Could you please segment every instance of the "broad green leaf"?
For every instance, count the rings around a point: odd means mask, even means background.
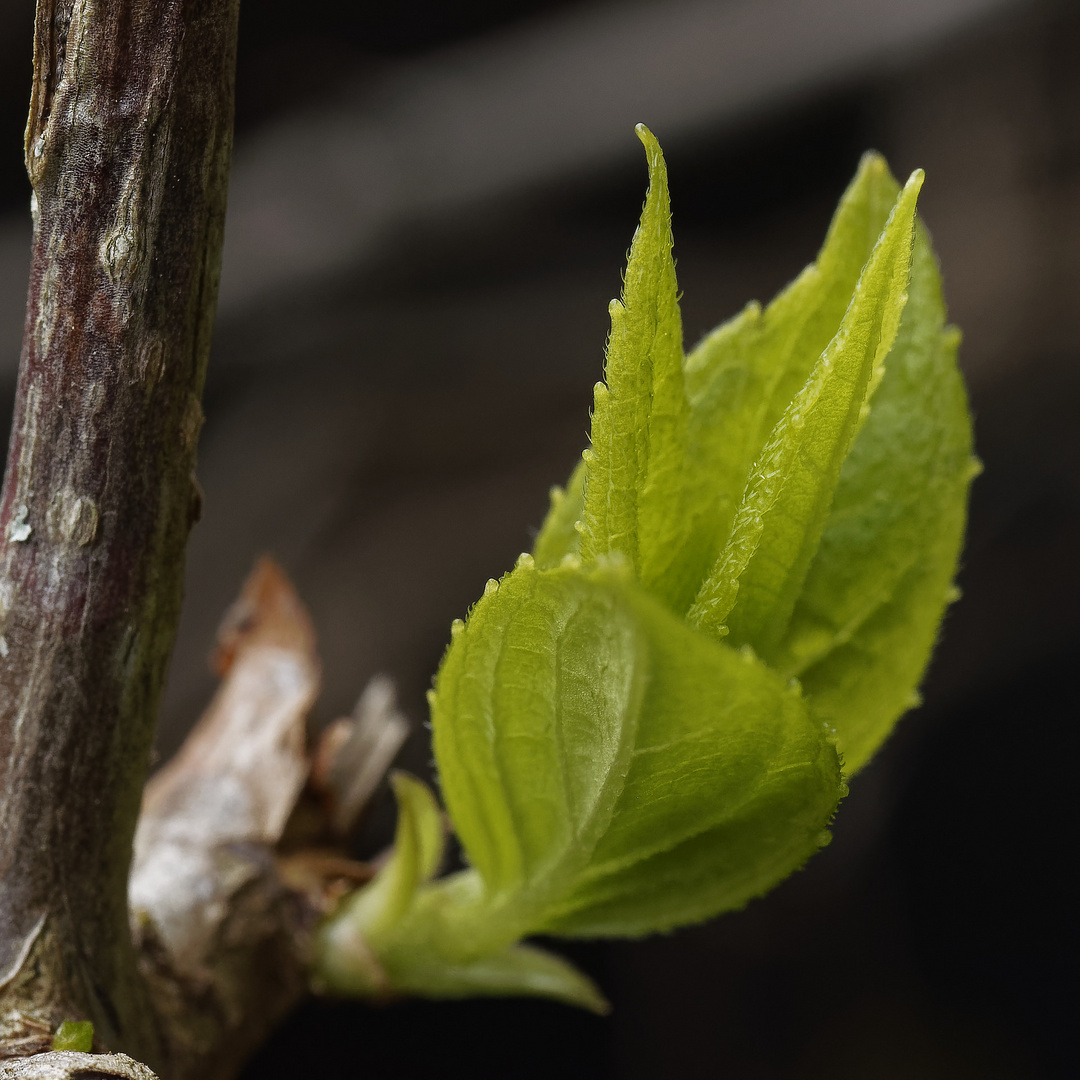
[[[444,799],[471,863],[478,869],[491,893],[520,892],[528,883],[549,882],[591,847],[607,825],[628,765],[646,676],[647,654],[637,621],[618,589],[596,587],[573,566],[540,573],[529,556],[523,556],[514,571],[489,586],[464,625],[457,624],[431,696],[433,741]]]
[[[576,936],[639,935],[698,921],[747,903],[802,865],[829,838],[826,828],[844,791],[837,754],[821,723],[810,717],[799,692],[746,651],[737,651],[696,631],[645,595],[626,590],[649,644],[650,676],[641,709],[630,767],[608,827],[594,848],[586,871],[543,923],[544,932]]]
[[[955,361],[958,334],[946,326],[940,278],[924,229],[916,237],[908,303],[882,382],[842,471],[831,514],[786,635],[773,660],[779,670],[801,677],[818,710],[836,729],[849,772],[862,765],[910,702],[925,665],[947,602],[962,540],[968,487],[974,472],[966,397]]]
[[[923,176],[917,171],[907,183],[866,266],[840,327],[773,431],[752,472],[727,545],[697,596],[689,616],[693,623],[716,635],[731,631],[733,643],[749,643],[763,652],[775,646],[786,628],[829,513],[840,470],[855,435],[866,402],[897,333],[910,269],[915,207]]]
[[[605,367],[605,381],[595,387],[590,449],[584,455],[587,470],[584,488],[581,552],[586,561],[614,553],[624,556],[646,586],[665,598],[680,578],[688,515],[692,510],[684,471],[689,408],[684,386],[682,336],[672,244],[666,167],[657,141],[642,124],[637,130],[648,156],[650,184],[641,219],[630,249],[621,299],[610,303],[611,328]]]
[[[484,924],[507,920],[521,933],[532,931],[638,934],[696,920],[742,904],[791,872],[817,849],[843,789],[836,754],[821,723],[810,718],[798,691],[755,659],[697,632],[638,588],[618,569],[539,571],[525,560],[477,605],[463,631],[458,631],[439,676],[433,709],[435,743],[447,805],[490,899],[476,903]],[[474,642],[479,636],[504,665],[497,678],[470,680],[478,666]],[[489,857],[491,821],[502,820],[507,849],[517,840],[517,859]],[[467,768],[478,783],[483,769],[502,806],[489,801],[481,807],[474,786],[462,788],[459,774]],[[649,883],[657,866],[670,887],[660,896]],[[510,878],[503,869],[511,864],[526,870]],[[464,937],[484,936],[487,926],[465,933]],[[461,728],[471,733],[467,744],[457,736]],[[608,645],[597,649],[602,626]]]

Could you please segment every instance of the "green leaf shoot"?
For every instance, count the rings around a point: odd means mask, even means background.
[[[93,1023],[88,1021],[75,1021],[65,1020],[59,1025],[52,1040],[51,1051],[72,1051],[84,1053],[90,1053],[93,1047],[94,1029]]]
[[[613,300],[609,307],[611,326],[603,381],[595,387],[590,449],[583,455],[588,470],[581,527],[581,553],[586,560],[619,551],[646,581],[661,574],[657,545],[664,526],[655,516],[655,500],[666,498],[676,480],[670,473],[680,462],[678,448],[685,436],[689,410],[683,388],[681,319],[678,306],[666,171],[658,143],[648,130],[637,128],[649,162],[650,183],[639,225],[631,244],[621,300]]]
[[[957,595],[952,583],[963,540],[968,488],[979,467],[973,456],[965,390],[955,361],[960,333],[946,325],[940,277],[924,228],[916,233],[906,313],[866,420],[843,466],[830,517],[783,641],[776,650],[774,663],[783,672],[799,677],[818,714],[836,729],[849,773],[861,767],[888,734],[897,718],[917,700],[915,691],[926,666],[947,604]]]
[[[416,778],[399,771],[390,776],[399,811],[393,851],[386,864],[368,887],[352,893],[343,903],[339,918],[326,926],[316,943],[320,958],[318,979],[324,990],[374,997],[388,991],[388,977],[378,959],[379,953],[393,937],[395,930],[411,909],[418,889],[436,874],[442,861],[445,837],[442,813],[430,789]]]
[[[595,389],[590,444],[564,489],[555,488],[533,552],[485,591],[465,620],[456,622],[430,697],[434,748],[442,795],[468,866],[439,879],[443,822],[434,797],[418,780],[396,777],[400,815],[394,853],[375,880],[345,900],[321,929],[316,967],[324,987],[367,996],[532,993],[603,1011],[600,990],[559,957],[521,942],[530,935],[635,936],[672,929],[740,907],[787,877],[823,844],[849,777],[867,761],[914,699],[952,589],[974,469],[966,398],[956,364],[957,333],[946,325],[939,272],[916,209],[922,172],[900,187],[879,155],[867,154],[842,199],[818,258],[765,309],[753,303],[684,356],[665,162],[654,136],[639,125],[649,171],[648,194],[630,250],[621,300],[613,301],[604,379]]]
[[[915,173],[904,188],[860,278],[840,326],[768,438],[752,470],[725,549],[706,578],[689,613],[690,622],[714,634],[733,632],[733,640],[768,651],[783,634],[824,528],[841,468],[898,330],[910,266],[916,200],[922,185],[922,173]]]

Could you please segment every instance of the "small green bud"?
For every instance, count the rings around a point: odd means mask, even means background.
[[[88,1021],[76,1021],[66,1020],[60,1024],[52,1040],[51,1049],[55,1051],[74,1051],[87,1053],[92,1051],[94,1032],[94,1024]]]

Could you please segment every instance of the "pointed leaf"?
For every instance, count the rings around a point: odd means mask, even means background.
[[[691,407],[687,418],[678,392],[668,393],[668,424],[656,424],[656,434],[639,418],[628,434],[637,436],[635,453],[646,455],[646,482],[628,493],[646,519],[638,524],[638,536],[647,547],[638,557],[639,576],[648,589],[678,611],[686,611],[727,536],[750,469],[768,434],[838,327],[861,273],[900,190],[879,154],[867,154],[840,205],[817,261],[763,311],[755,304],[703,340],[685,362],[682,393]],[[570,531],[586,510],[577,500],[578,486],[594,471],[610,479],[605,511],[621,492],[610,490],[611,468],[602,451],[610,417],[618,404],[602,383],[594,416],[593,446],[563,491],[554,489],[552,506],[533,550],[541,566],[554,566],[565,554],[581,552],[580,536]],[[657,232],[656,200],[661,197],[666,225],[666,179],[662,158],[654,158],[654,181],[632,252],[626,280],[637,284],[632,307],[636,313],[651,295],[641,285],[658,283],[664,293],[652,298],[658,307],[672,304],[676,292],[669,233],[650,250],[644,240]],[[649,389],[640,360],[629,348],[617,349],[614,333],[608,356],[609,385],[618,382],[624,399],[643,398]],[[649,257],[661,261],[667,273],[643,274],[642,265]],[[678,391],[673,358],[668,356],[666,387]],[[632,300],[626,295],[622,306],[613,309],[625,330],[624,309]],[[628,366],[638,379],[624,378]]]
[[[945,327],[940,277],[924,230],[916,238],[908,302],[883,380],[843,469],[828,524],[775,663],[781,670],[801,677],[818,710],[836,729],[849,771],[863,764],[911,701],[945,608],[962,540],[968,488],[973,473],[970,426],[964,390],[955,362],[957,334]]]
[[[584,511],[584,487],[587,474],[587,463],[582,459],[572,473],[565,490],[557,486],[552,488],[550,494],[550,509],[538,533],[533,551],[537,565],[545,569],[556,566],[568,555],[578,555],[581,547],[581,536],[578,526]]]
[[[688,544],[686,577],[692,584],[673,606],[684,613],[728,538],[750,471],[769,435],[839,327],[863,269],[886,222],[900,189],[880,155],[867,153],[839,205],[818,258],[763,310],[755,303],[705,337],[687,358],[684,372],[692,410],[686,480],[697,485],[693,506],[693,532]]]
[[[399,809],[399,829],[401,820],[407,820],[413,833],[416,853],[416,873],[420,883],[427,883],[437,872],[443,859],[446,832],[442,812],[434,795],[428,785],[406,772],[396,769],[389,778]]]
[[[690,620],[713,634],[732,632],[734,642],[751,644],[762,652],[774,647],[785,630],[826,521],[841,468],[853,440],[863,408],[898,329],[910,268],[915,206],[923,175],[919,171],[907,183],[864,271],[843,322],[805,384],[777,424],[752,473],[736,517],[731,537],[690,611]]]
[[[412,905],[417,889],[434,875],[441,861],[444,841],[442,815],[431,791],[419,780],[399,770],[391,778],[399,813],[393,850],[390,858],[371,882],[351,895],[338,916],[349,922],[371,947],[376,947],[406,915]]]
[[[682,573],[680,563],[690,495],[685,483],[686,444],[689,409],[683,382],[682,330],[673,257],[666,169],[658,143],[642,124],[637,130],[648,154],[650,185],[640,222],[630,249],[622,299],[610,304],[611,328],[605,367],[605,382],[595,388],[590,448],[585,454],[587,473],[582,523],[582,555],[587,561],[615,552],[624,555],[646,586],[664,598]]]

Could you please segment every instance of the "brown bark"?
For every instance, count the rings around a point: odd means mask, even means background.
[[[0,1054],[45,1049],[60,1019],[92,1019],[101,1045],[156,1064],[160,1044],[138,975],[128,929],[126,888],[132,841],[154,721],[179,613],[184,547],[200,501],[193,477],[201,395],[216,296],[231,133],[237,0],[39,0],[34,82],[25,156],[34,191],[34,246],[15,417],[0,507]]]

